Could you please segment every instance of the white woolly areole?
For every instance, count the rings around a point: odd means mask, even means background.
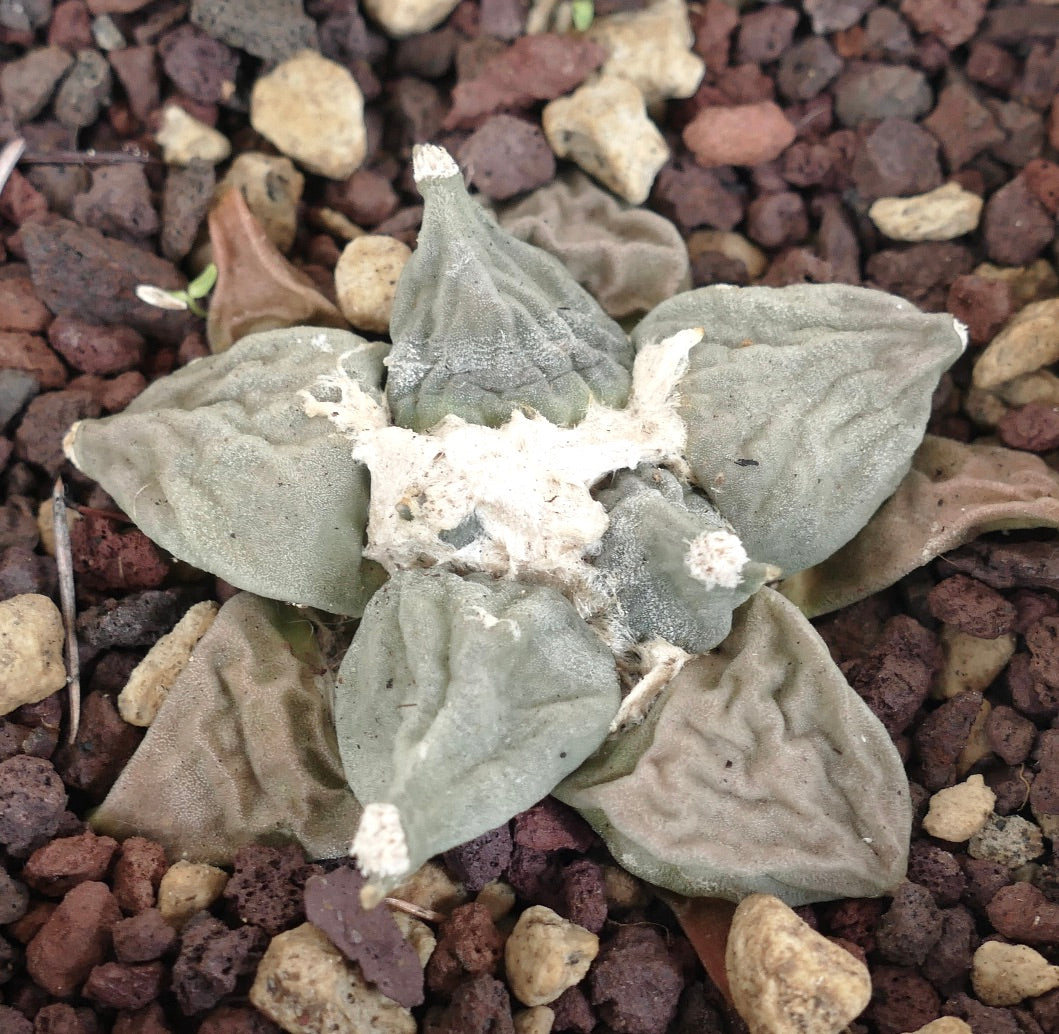
[[[686,428],[678,413],[677,386],[687,367],[688,353],[704,333],[698,327],[643,347],[634,362],[629,403],[619,410],[592,403],[580,424],[570,428],[558,427],[542,417],[516,411],[504,425],[494,429],[448,416],[425,435],[389,424],[386,411],[341,369],[322,386],[340,391],[342,400],[330,404],[303,393],[306,414],[327,417],[353,440],[353,457],[368,467],[372,476],[365,555],[391,572],[446,563],[462,570],[556,585],[586,614],[598,609],[594,569],[583,559],[587,548],[599,542],[609,523],[604,507],[590,496],[590,488],[607,474],[645,462],[683,469]],[[466,521],[474,521],[482,531],[460,548],[439,537]]]
[[[414,182],[419,183],[426,179],[437,178],[448,178],[459,174],[460,170],[457,164],[446,149],[440,146],[432,144],[422,144],[413,147],[412,157]]]
[[[358,828],[350,849],[350,854],[356,856],[359,870],[368,879],[384,879],[402,876],[409,871],[410,865],[406,838],[401,824],[399,811],[392,803],[369,803],[364,809]]]
[[[742,568],[748,563],[749,558],[739,537],[730,531],[721,529],[702,533],[690,542],[685,558],[685,565],[691,576],[703,583],[708,590],[718,587],[735,588],[740,584]]]

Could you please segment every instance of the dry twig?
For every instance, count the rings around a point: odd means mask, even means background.
[[[56,479],[52,495],[53,513],[53,523],[61,608],[66,634],[66,658],[69,695],[69,719],[68,742],[72,744],[75,740],[79,726],[80,712],[80,698],[79,657],[76,633],[76,609],[71,546],[66,514],[65,493],[62,477]]]

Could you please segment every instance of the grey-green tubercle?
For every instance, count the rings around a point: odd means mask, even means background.
[[[260,595],[361,619],[333,683],[334,731],[345,777],[364,813],[347,837],[376,897],[434,854],[474,838],[551,792],[581,811],[628,869],[672,891],[732,898],[767,889],[791,903],[886,893],[904,876],[911,812],[903,766],[884,729],[846,683],[804,615],[767,584],[819,563],[848,543],[901,482],[925,430],[934,385],[965,345],[962,327],[879,292],[840,285],[689,290],[655,307],[627,337],[553,257],[506,234],[469,198],[455,162],[440,147],[417,148],[414,171],[426,204],[419,244],[397,287],[389,348],[341,331],[297,328],[252,335],[155,383],[122,414],[77,425],[66,441],[69,458],[103,485],[152,538],[179,557]]]

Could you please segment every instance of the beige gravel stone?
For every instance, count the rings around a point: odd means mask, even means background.
[[[964,1020],[953,1016],[943,1016],[924,1025],[912,1034],[973,1034],[972,1029]]]
[[[513,1024],[516,1034],[550,1034],[554,1023],[555,1012],[546,1006],[542,1005],[516,1012],[513,1016]]]
[[[608,910],[620,911],[646,907],[650,900],[650,896],[644,884],[630,873],[616,865],[603,865],[604,887]]]
[[[1038,996],[1059,986],[1059,967],[1051,965],[1043,955],[1026,945],[987,941],[978,948],[973,957],[971,975],[973,988],[978,998],[986,1005],[997,1007],[1014,1005],[1026,998]]]
[[[40,504],[37,513],[37,527],[41,542],[41,546],[47,555],[54,557],[56,553],[53,511],[53,501],[50,496]],[[75,522],[82,519],[80,514],[75,510],[68,507],[65,512],[67,527],[72,528]]]
[[[375,333],[388,332],[395,292],[399,278],[412,253],[409,247],[395,238],[383,235],[365,235],[349,242],[342,251],[334,272],[337,303],[343,315],[355,329]]]
[[[1047,370],[1038,370],[1018,377],[1000,386],[997,391],[1003,401],[1011,406],[1022,406],[1033,402],[1049,405],[1059,405],[1059,377]]]
[[[956,759],[956,772],[958,776],[963,777],[980,761],[992,755],[992,748],[988,737],[987,728],[989,716],[992,710],[992,705],[988,700],[983,699],[965,742]]]
[[[119,712],[126,723],[147,728],[153,721],[173,684],[188,662],[195,646],[212,624],[219,608],[214,601],[203,601],[192,606],[168,634],[161,637],[132,672],[126,685],[118,696],[117,703]]]
[[[429,31],[441,23],[455,8],[460,0],[364,0],[363,8],[376,23],[390,36],[397,39]]]
[[[302,1034],[337,1034],[341,1032],[371,1032],[375,1034],[416,1034],[417,1026],[412,1013],[366,983],[356,965],[349,962],[323,932],[309,922],[272,939],[259,965],[249,996],[253,1005],[285,1030]]]
[[[599,949],[598,936],[570,922],[545,906],[535,905],[523,912],[508,939],[505,948],[505,968],[510,989],[518,1000],[528,1006],[546,1005],[554,1001],[568,988],[578,983],[586,974]]]
[[[1017,815],[1000,816],[992,815],[986,823],[969,841],[967,850],[971,857],[992,861],[1012,869],[1017,869],[1021,866],[1042,856],[1045,850],[1042,829],[1032,822]]]
[[[487,883],[478,893],[475,900],[486,908],[495,923],[511,913],[516,903],[516,892],[511,885],[501,880],[494,880]]]
[[[231,153],[231,144],[224,134],[195,118],[177,104],[168,104],[162,110],[160,127],[155,135],[156,142],[162,147],[164,160],[168,165],[187,166],[196,158],[214,165],[227,160]]]
[[[992,790],[986,786],[982,775],[975,774],[960,784],[940,790],[931,797],[928,812],[923,821],[923,828],[931,835],[952,843],[961,843],[968,840],[985,826],[991,815],[997,798]]]
[[[229,876],[223,869],[207,864],[178,860],[164,874],[158,888],[158,908],[164,919],[177,929],[181,929],[189,918],[198,911],[208,908],[219,898],[227,883]]]
[[[63,657],[65,635],[61,614],[51,599],[43,594],[20,594],[0,603],[0,714],[6,715],[20,706],[37,702],[66,686],[66,672]]]
[[[816,932],[785,904],[772,895],[756,894],[745,898],[735,910],[727,944],[725,963],[733,1001],[752,1034],[837,1034],[862,1012],[871,998],[871,984],[867,967],[847,951]]]
[[[933,694],[936,698],[949,699],[966,690],[984,691],[1004,669],[1014,652],[1016,644],[1015,634],[1006,634],[993,639],[985,639],[967,634],[950,625],[943,625],[939,637],[944,657],[943,665],[936,680]]]
[[[973,231],[978,225],[984,200],[978,195],[964,189],[957,182],[949,182],[927,193],[910,197],[886,197],[876,200],[869,209],[869,216],[881,232],[891,239],[912,242],[950,240]]]
[[[1059,297],[1030,304],[1018,312],[997,334],[976,361],[973,371],[973,384],[980,388],[993,388],[1026,373],[1038,370],[1059,360]]]
[[[694,38],[684,0],[657,0],[642,9],[603,16],[596,19],[584,35],[605,47],[609,55],[600,72],[627,79],[637,86],[647,105],[674,98],[688,98],[695,92],[703,76],[705,64],[691,49]]]
[[[692,261],[698,256],[706,252],[717,252],[731,259],[741,261],[746,268],[751,281],[763,275],[768,265],[768,259],[764,252],[742,235],[733,231],[709,230],[694,230],[687,238],[686,244],[689,256]]]
[[[277,66],[272,72],[259,78],[252,89],[250,118],[253,127],[281,151],[310,171],[334,179],[345,179],[362,164],[366,153],[366,135],[363,114],[363,96],[351,73],[343,66],[309,50],[304,50]]]
[[[298,205],[304,190],[304,177],[289,158],[250,150],[237,156],[215,190],[214,199],[218,199],[228,190],[234,188],[241,191],[250,211],[262,225],[266,235],[281,252],[287,253],[293,244],[298,224]]]
[[[1046,259],[1041,258],[1027,266],[1001,266],[990,263],[981,263],[972,270],[973,274],[987,278],[1003,280],[1012,287],[1016,307],[1020,308],[1028,304],[1054,296],[1059,289],[1059,275]]]
[[[542,125],[550,146],[557,156],[570,159],[621,197],[634,204],[641,204],[647,199],[655,177],[669,156],[669,150],[659,130],[647,116],[642,95],[630,81],[612,76],[602,76],[583,85],[571,94],[552,101],[543,108]]]
[[[392,891],[390,896],[446,915],[459,905],[468,901],[468,894],[461,884],[453,880],[443,867],[433,862],[427,862],[404,882]]]
[[[402,934],[415,950],[421,965],[425,967],[436,947],[437,939],[432,929],[424,922],[404,912],[397,910],[391,910],[391,914]]]

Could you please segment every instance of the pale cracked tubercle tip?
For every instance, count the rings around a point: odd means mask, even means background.
[[[741,541],[734,533],[722,529],[702,533],[690,541],[685,558],[685,564],[691,576],[700,581],[709,589],[717,587],[735,588],[740,584],[742,571],[749,559]]]
[[[364,809],[357,831],[350,848],[350,854],[356,857],[359,870],[370,881],[387,880],[405,875],[410,867],[407,840],[402,826],[398,809],[392,804],[375,802],[367,805]]]
[[[67,459],[72,463],[79,468],[74,447],[76,438],[83,421],[77,421],[66,432],[62,440],[62,450]]]
[[[460,170],[457,164],[446,149],[438,145],[430,144],[423,144],[413,147],[413,174],[415,182],[419,183],[427,179],[448,178],[459,174]]]

